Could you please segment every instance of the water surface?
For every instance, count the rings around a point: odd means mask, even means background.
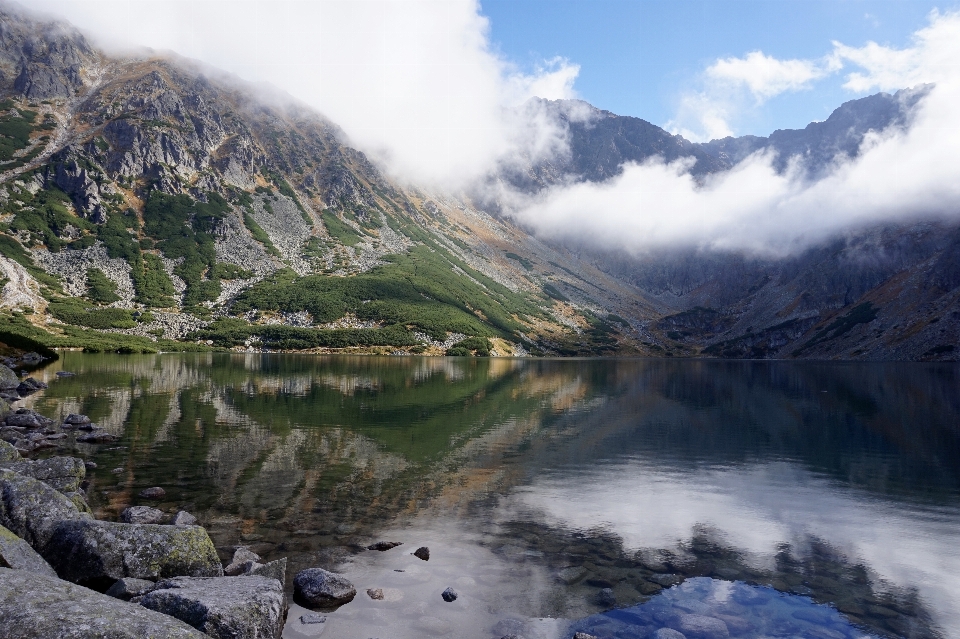
[[[294,606],[286,632],[287,637],[479,637],[561,637],[581,628],[601,637],[645,637],[668,627],[695,637],[960,637],[960,366],[935,364],[842,364],[634,360],[548,360],[180,354],[136,356],[69,354],[43,372],[51,388],[26,402],[50,417],[81,412],[122,438],[115,445],[73,445],[74,453],[97,462],[88,496],[99,517],[114,518],[147,486],[165,487],[164,510],[187,509],[199,517],[226,559],[235,545],[247,544],[266,559],[289,557],[289,574],[317,565],[341,571],[359,587],[355,601],[329,613],[326,624],[303,625]],[[384,553],[362,549],[381,538],[405,543]],[[443,603],[439,593],[450,585],[461,595],[454,603]],[[424,544],[432,553],[427,563],[410,554]],[[383,588],[384,600],[369,599],[366,588]],[[57,379],[60,368],[78,375]]]

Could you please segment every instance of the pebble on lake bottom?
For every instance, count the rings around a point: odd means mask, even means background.
[[[369,597],[374,600],[384,600],[384,591],[380,588],[375,589],[371,588],[366,591]]]
[[[326,615],[318,614],[320,613],[306,613],[300,616],[300,623],[306,625],[321,624],[325,623],[327,619]]]

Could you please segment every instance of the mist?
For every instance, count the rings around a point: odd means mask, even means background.
[[[319,110],[344,129],[352,144],[366,152],[397,180],[442,191],[474,191],[504,167],[527,165],[569,153],[566,125],[529,98],[575,98],[576,63],[563,59],[547,60],[526,74],[501,57],[490,40],[489,25],[477,0],[319,0],[312,2],[249,0],[236,2],[157,0],[37,0],[32,7],[66,17],[114,51],[137,44],[176,51],[252,81],[266,82]],[[811,182],[798,157],[786,172],[775,172],[771,154],[755,154],[727,172],[696,180],[690,174],[691,160],[625,165],[620,176],[603,183],[571,183],[533,195],[502,189],[484,195],[501,203],[503,212],[541,236],[631,252],[674,248],[735,251],[771,256],[786,255],[840,234],[872,225],[926,219],[955,219],[960,211],[960,167],[954,160],[960,151],[960,69],[960,14],[934,12],[907,48],[897,49],[870,42],[860,47],[825,42],[824,55],[814,60],[778,60],[759,51],[715,61],[703,71],[713,89],[681,107],[696,110],[715,132],[731,133],[725,119],[737,105],[723,97],[742,89],[758,102],[788,91],[807,90],[829,75],[843,73],[851,97],[931,83],[936,85],[915,109],[909,127],[868,134],[856,159],[838,159],[818,181]]]
[[[930,82],[936,86],[914,109],[906,130],[894,127],[866,135],[856,159],[837,158],[822,179],[811,182],[799,156],[782,175],[773,170],[773,155],[759,152],[728,171],[697,181],[690,175],[691,159],[667,164],[657,159],[641,164],[624,165],[622,174],[606,183],[580,183],[556,188],[532,198],[515,193],[500,194],[511,203],[513,216],[542,236],[576,241],[636,253],[651,249],[676,248],[736,251],[775,257],[797,252],[831,237],[873,225],[960,217],[960,166],[954,161],[960,151],[960,67],[960,14],[931,14],[930,25],[916,33],[911,47],[899,51],[871,43],[859,49],[835,43],[830,64],[835,69],[855,67],[847,76],[846,87],[857,92],[897,89]]]
[[[519,118],[516,108],[531,97],[571,98],[578,67],[562,59],[546,60],[527,74],[500,57],[489,41],[489,25],[476,0],[239,0],[231,3],[214,0],[35,0],[30,7],[66,18],[110,51],[121,52],[141,45],[174,52],[210,64],[251,82],[265,82],[314,107],[346,131],[351,143],[370,155],[397,179],[450,190],[462,188],[510,157],[524,155],[534,158],[563,148],[565,131],[541,113]]]

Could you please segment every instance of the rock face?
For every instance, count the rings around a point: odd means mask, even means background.
[[[282,587],[277,580],[261,577],[235,578],[231,577],[205,578],[180,577],[159,582],[156,589],[146,594],[140,602],[143,607],[175,617],[212,637],[219,639],[279,639],[288,612]]]
[[[87,520],[66,521],[57,526],[42,553],[64,579],[104,589],[118,579],[129,577],[144,579],[155,579],[179,576],[212,577],[223,575],[222,568],[212,542],[204,529],[197,526],[167,526],[147,524],[129,524]]]
[[[147,524],[157,524],[166,518],[166,514],[160,510],[146,506],[133,506],[125,509],[121,512],[120,519],[122,523]]]
[[[294,596],[306,605],[319,607],[343,604],[352,600],[356,595],[356,589],[350,581],[340,575],[318,568],[313,568],[299,571],[294,579]]]
[[[109,597],[59,579],[28,571],[0,568],[0,636],[19,639],[133,639],[206,639],[205,635],[177,619]]]
[[[20,538],[4,527],[0,525],[0,567],[29,571],[48,576],[57,577],[53,569],[27,542]]]
[[[48,459],[33,461],[20,461],[0,464],[1,467],[44,482],[53,488],[63,493],[72,493],[78,491],[86,475],[86,468],[83,460],[72,457],[53,457]]]
[[[64,522],[88,522],[89,516],[80,512],[70,499],[39,480],[8,470],[0,469],[0,523],[41,552],[53,534],[56,527]]]

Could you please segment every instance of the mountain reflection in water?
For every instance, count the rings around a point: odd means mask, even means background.
[[[613,609],[595,628],[597,636],[645,636],[638,616],[634,634],[622,634],[629,613],[690,592],[734,587],[774,593],[824,612],[819,636],[830,637],[840,622],[875,636],[960,637],[960,368],[954,365],[617,360],[537,360],[188,354],[133,356],[68,354],[42,373],[51,388],[24,402],[51,417],[81,412],[123,439],[116,445],[73,444],[74,454],[98,461],[88,495],[99,517],[116,518],[144,487],[159,485],[168,491],[164,509],[185,508],[198,516],[226,558],[233,546],[246,543],[267,560],[289,556],[289,576],[308,565],[338,568],[357,584],[360,596],[329,615],[327,631],[338,637],[421,637],[559,636]],[[406,544],[385,553],[361,550],[370,542],[389,538]],[[287,636],[316,636],[291,613]],[[438,595],[448,585],[462,593],[457,602],[445,604]],[[724,622],[730,636],[755,636],[730,619]],[[432,547],[429,563],[409,554],[420,544]],[[369,600],[363,590],[383,587],[383,601]],[[650,621],[676,629],[680,617]],[[78,376],[55,378],[60,368]],[[817,611],[804,622],[817,626]]]

